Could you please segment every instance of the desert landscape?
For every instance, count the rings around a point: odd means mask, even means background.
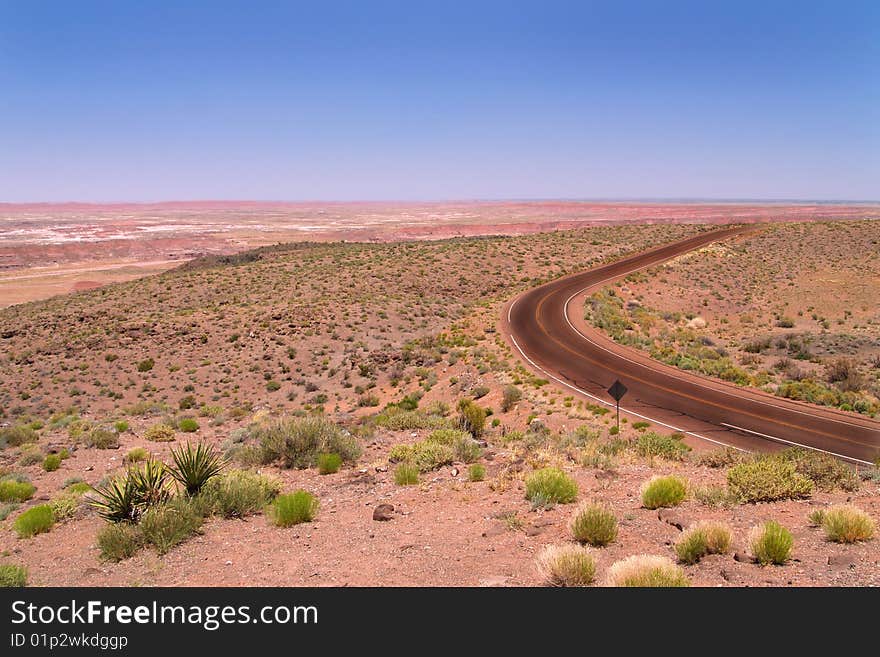
[[[371,585],[513,586],[654,583],[697,586],[880,585],[880,555],[873,529],[880,514],[880,469],[800,449],[751,454],[701,441],[624,414],[619,432],[608,408],[549,381],[516,354],[501,322],[504,304],[534,286],[733,221],[765,221],[775,206],[733,212],[726,220],[709,210],[656,207],[643,222],[594,217],[547,223],[533,207],[530,221],[442,225],[376,233],[365,243],[334,235],[237,251],[229,243],[161,273],[0,309],[0,493],[0,547],[4,572],[38,586]],[[780,219],[610,285],[585,305],[585,314],[617,340],[710,377],[744,372],[741,384],[780,394],[792,380],[839,394],[843,411],[876,416],[880,322],[870,295],[878,264],[876,207],[829,218],[812,209],[780,212]],[[692,351],[702,348],[696,369],[669,354]],[[835,379],[840,358],[847,358],[849,379]],[[721,359],[730,366],[714,371],[701,362]],[[861,257],[847,262],[842,252],[855,248]],[[197,250],[182,238],[182,253]],[[810,355],[791,352],[796,342]]]

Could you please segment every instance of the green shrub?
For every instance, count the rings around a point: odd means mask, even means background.
[[[319,454],[317,460],[318,470],[321,475],[333,474],[339,471],[342,464],[342,459],[340,455],[335,453],[328,453],[326,454]]]
[[[466,463],[471,463],[479,459],[482,454],[482,450],[480,446],[467,431],[453,429],[441,429],[433,431],[427,438],[427,441],[434,442],[452,447],[454,459]]]
[[[38,441],[38,434],[33,428],[27,425],[15,425],[13,426],[0,428],[0,448],[6,446],[17,447],[26,444]]]
[[[509,412],[522,398],[522,391],[514,385],[508,385],[503,389],[501,406],[502,412]]]
[[[683,434],[662,435],[655,432],[646,432],[639,436],[635,446],[635,450],[640,456],[648,458],[658,456],[670,460],[682,461],[691,450],[691,448],[682,442]]]
[[[811,526],[817,527],[821,526],[824,520],[825,513],[825,509],[815,509],[808,514],[808,521]]]
[[[588,549],[578,545],[570,544],[562,545],[547,545],[539,554],[536,560],[536,564],[539,572],[546,583],[552,586],[569,587],[581,587],[590,585],[594,581],[596,568],[594,558]]]
[[[439,414],[432,414],[424,411],[414,410],[405,410],[395,406],[389,406],[376,416],[373,421],[376,426],[383,427],[393,431],[416,430],[427,430],[448,428],[452,425],[448,419]]]
[[[259,512],[280,493],[281,483],[269,477],[243,470],[231,470],[209,480],[202,489],[201,495],[205,500],[210,511],[228,518],[239,518]]]
[[[56,454],[48,454],[43,461],[42,466],[45,471],[50,472],[57,470],[61,465],[62,460],[60,455]]]
[[[549,467],[536,470],[529,474],[525,479],[526,497],[534,505],[545,505],[559,503],[570,503],[576,500],[578,492],[577,484],[570,476],[558,468]]]
[[[683,570],[666,557],[653,555],[634,555],[613,563],[608,572],[608,585],[618,587],[687,587],[691,584]]]
[[[0,588],[5,587],[26,587],[28,578],[28,572],[25,567],[12,564],[0,564]]]
[[[821,520],[821,525],[828,540],[840,543],[853,543],[872,539],[876,528],[874,520],[862,510],[850,505],[840,505],[828,508],[824,513]]]
[[[137,370],[142,373],[147,372],[153,369],[155,363],[152,358],[147,358],[137,363]]]
[[[417,485],[419,482],[419,467],[411,463],[403,462],[397,466],[394,472],[394,479],[396,484],[400,486]]]
[[[274,524],[281,527],[289,527],[300,523],[311,522],[317,513],[319,503],[316,497],[304,490],[298,490],[291,494],[278,495],[269,507],[269,514]]]
[[[478,437],[483,434],[487,413],[486,409],[478,405],[472,399],[461,399],[458,404],[458,411],[459,415],[458,419],[460,427],[474,436]]]
[[[97,535],[97,544],[102,560],[118,562],[133,556],[145,545],[145,538],[139,526],[125,522],[118,523],[107,523],[99,531]]]
[[[167,442],[174,441],[176,437],[176,434],[174,429],[168,425],[159,423],[151,426],[145,430],[143,437],[147,440],[155,442]]]
[[[729,507],[738,503],[739,499],[731,493],[726,487],[709,485],[710,486],[701,486],[693,488],[693,496],[695,500],[704,505],[712,507]]]
[[[749,535],[749,546],[752,554],[758,562],[765,565],[770,564],[782,565],[789,559],[794,540],[792,535],[787,529],[776,522],[771,520],[757,526],[753,527]]]
[[[145,448],[137,447],[128,451],[123,459],[123,463],[129,464],[142,462],[150,459],[150,453]]]
[[[719,449],[703,453],[698,456],[696,460],[697,464],[707,467],[714,468],[718,468],[727,467],[739,463],[748,458],[747,454],[731,447],[725,447]]]
[[[361,448],[356,438],[333,422],[321,416],[300,417],[274,419],[251,429],[251,434],[260,444],[262,462],[267,464],[280,459],[283,468],[301,468],[315,467],[319,453],[337,453],[344,462],[353,462],[360,456]]]
[[[687,481],[675,475],[668,476],[656,476],[644,483],[641,490],[642,503],[645,508],[652,509],[677,506],[687,497]]]
[[[34,494],[37,488],[27,481],[17,481],[13,479],[5,479],[0,482],[0,502],[23,502],[30,499]]]
[[[485,479],[486,472],[485,467],[481,464],[476,463],[471,465],[468,470],[468,477],[469,481],[474,482],[479,482]]]
[[[675,550],[679,560],[683,563],[694,564],[707,554],[724,554],[729,550],[732,539],[730,529],[722,523],[712,522],[702,522],[694,525],[684,531],[675,545]]]
[[[74,481],[64,486],[67,492],[78,495],[81,495],[92,490],[93,490],[91,485],[83,481]]]
[[[206,443],[199,443],[194,448],[192,444],[188,443],[176,449],[172,448],[171,452],[174,464],[169,471],[170,475],[183,487],[187,495],[194,496],[198,494],[206,483],[213,477],[217,476],[227,464],[225,458]]]
[[[569,524],[569,529],[574,540],[580,543],[587,543],[595,547],[604,547],[616,539],[618,532],[618,524],[617,519],[611,509],[601,504],[593,503],[585,503],[576,510]]]
[[[441,466],[452,463],[455,457],[454,451],[450,446],[429,440],[423,440],[409,445],[405,444],[395,445],[389,452],[389,459],[393,462],[406,462],[416,466],[420,472],[428,472]]]
[[[21,505],[16,502],[7,502],[3,503],[0,503],[0,522],[4,521],[9,515],[18,509]]]
[[[34,465],[41,462],[44,458],[43,450],[37,444],[27,444],[21,447],[18,463],[23,466],[27,466]]]
[[[55,523],[54,515],[51,507],[47,504],[42,504],[30,508],[18,516],[12,525],[20,538],[29,538],[35,535],[49,531]]]
[[[784,499],[796,499],[810,496],[813,490],[813,484],[811,480],[797,473],[794,465],[773,456],[764,456],[751,461],[738,464],[729,469],[727,475],[728,486],[731,493],[743,502],[774,501]]]
[[[855,469],[838,459],[828,454],[801,448],[787,448],[776,456],[786,462],[793,464],[797,473],[811,480],[817,490],[829,492],[839,489],[850,492],[858,490],[860,485],[859,478]]]
[[[118,435],[115,431],[102,427],[95,427],[88,432],[85,440],[87,447],[102,449],[115,449],[119,447],[119,440]]]
[[[130,426],[128,422],[124,420],[119,420],[114,423],[114,428],[118,434],[127,432],[129,430]]]
[[[154,546],[159,554],[165,554],[172,548],[198,532],[203,522],[203,518],[198,509],[190,500],[182,498],[176,498],[148,509],[143,515],[140,522],[140,528],[146,542]]]
[[[52,509],[54,517],[57,523],[74,517],[79,507],[81,500],[81,494],[65,491],[50,500],[49,504]]]
[[[182,418],[176,423],[180,431],[186,433],[191,433],[195,432],[199,429],[199,425],[197,421],[193,418]]]

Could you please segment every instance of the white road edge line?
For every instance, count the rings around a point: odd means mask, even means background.
[[[759,432],[747,429],[726,423],[721,423],[721,425],[735,430],[756,435],[760,437],[785,444],[813,450],[827,454],[842,459],[853,461],[870,466],[872,463],[858,458],[850,457],[830,451],[805,445]]]

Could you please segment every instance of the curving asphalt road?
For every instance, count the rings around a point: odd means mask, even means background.
[[[630,389],[620,404],[622,411],[705,441],[751,451],[765,451],[793,445],[811,448],[859,463],[871,463],[880,453],[880,422],[867,417],[787,399],[686,372],[654,360],[638,350],[617,344],[583,319],[583,299],[593,291],[635,271],[647,268],[708,244],[761,229],[754,225],[711,230],[681,241],[671,243],[531,289],[509,303],[501,323],[515,348],[531,367],[567,389],[606,405],[614,405],[606,390],[618,378]]]

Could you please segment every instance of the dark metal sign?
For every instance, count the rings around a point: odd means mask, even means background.
[[[627,387],[618,380],[616,380],[607,391],[615,401],[619,402],[624,396],[628,391]]]

